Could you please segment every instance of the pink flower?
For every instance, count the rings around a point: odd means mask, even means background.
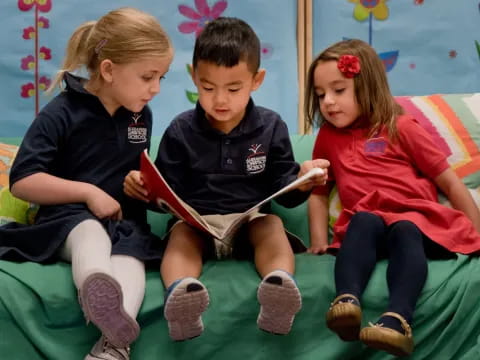
[[[42,59],[46,60],[50,60],[51,58],[51,49],[46,47],[44,47],[42,46],[39,51],[39,57]]]
[[[193,21],[189,21],[183,22],[178,26],[179,31],[186,34],[190,33],[195,32],[197,38],[200,33],[208,22],[213,20],[219,17],[227,7],[227,1],[223,0],[217,1],[211,9],[208,5],[207,0],[195,0],[195,6],[197,10],[195,10],[188,6],[184,5],[179,5],[178,8],[180,13]]]
[[[45,29],[49,28],[49,20],[47,18],[43,17],[39,17],[38,20],[38,26],[41,28],[45,28]]]
[[[270,44],[266,43],[261,43],[261,56],[263,59],[267,59],[271,57],[273,53],[273,48]]]
[[[35,88],[33,83],[29,83],[22,85],[21,91],[21,95],[23,98],[27,98],[31,97],[35,95]]]
[[[38,10],[42,12],[47,12],[51,10],[52,4],[52,0],[18,0],[18,6],[21,11],[28,11],[34,7],[35,6],[37,6]]]
[[[35,30],[33,26],[31,26],[23,29],[23,33],[22,37],[27,40],[35,38]]]
[[[51,82],[51,80],[47,77],[45,76],[41,76],[39,80],[39,89],[44,91],[50,86]]]
[[[21,59],[21,69],[24,70],[29,70],[34,68],[35,64],[35,59],[33,55],[30,55]]]
[[[348,78],[352,78],[358,74],[360,73],[360,69],[361,69],[359,60],[357,56],[351,55],[342,55],[339,59],[337,65],[338,69],[342,72],[344,76]]]

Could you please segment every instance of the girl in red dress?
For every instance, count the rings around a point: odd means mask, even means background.
[[[328,252],[336,254],[335,279],[337,296],[327,314],[327,326],[342,339],[348,341],[359,339],[368,345],[398,355],[409,355],[413,350],[413,340],[410,326],[416,302],[426,281],[427,273],[427,257],[458,253],[469,254],[480,251],[480,213],[467,188],[450,167],[444,154],[414,118],[405,114],[390,92],[384,66],[374,49],[361,40],[345,40],[331,46],[318,55],[309,68],[306,93],[307,125],[320,127],[312,157],[330,160],[329,180],[326,185],[316,187],[309,200],[309,212],[311,239],[309,252],[318,254]],[[386,311],[375,324],[361,330],[361,312],[360,299],[378,259],[388,258],[387,280],[389,291],[389,303]],[[336,183],[343,209],[334,227],[333,243],[328,245],[328,194]],[[437,202],[437,187],[447,196],[453,208],[449,208]]]

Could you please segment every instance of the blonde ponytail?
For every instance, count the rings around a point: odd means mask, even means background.
[[[61,83],[63,79],[65,72],[72,72],[79,69],[83,66],[87,66],[89,62],[89,56],[88,41],[91,33],[97,21],[89,21],[80,25],[71,36],[68,42],[65,56],[61,68],[57,73],[52,83],[47,92],[52,92],[55,87],[61,87]]]

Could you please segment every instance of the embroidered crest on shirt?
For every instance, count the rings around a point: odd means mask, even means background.
[[[130,123],[128,127],[128,141],[131,143],[145,143],[147,140],[147,129],[143,121],[141,120],[142,114],[137,113],[133,113]]]
[[[259,173],[265,170],[266,162],[266,154],[259,149],[262,147],[262,144],[252,144],[248,150],[251,152],[248,156],[246,160],[246,168],[248,173],[253,174]]]
[[[388,145],[386,140],[382,137],[377,137],[379,138],[373,138],[369,139],[365,142],[364,149],[366,155],[374,156],[377,155],[382,155],[385,153],[387,146]]]

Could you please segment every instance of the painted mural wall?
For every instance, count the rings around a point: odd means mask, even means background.
[[[256,31],[262,46],[262,66],[268,72],[262,87],[253,94],[254,102],[278,111],[294,133],[297,127],[297,104],[298,98],[296,41],[297,3],[293,0],[105,0],[2,0],[0,7],[2,18],[0,25],[0,46],[2,53],[0,60],[0,137],[22,136],[37,113],[51,98],[44,93],[61,64],[67,41],[74,29],[84,21],[93,20],[112,9],[123,6],[132,6],[151,13],[156,16],[170,36],[176,51],[174,61],[162,85],[161,92],[150,104],[154,114],[154,135],[161,135],[169,122],[179,113],[192,107],[196,99],[196,91],[187,69],[190,63],[195,39],[207,22],[219,16],[235,16],[247,21]]]
[[[177,114],[193,106],[196,92],[187,70],[196,36],[208,20],[222,15],[239,17],[250,23],[257,33],[262,43],[262,65],[267,71],[265,82],[253,95],[255,102],[280,112],[292,133],[298,132],[297,117],[298,91],[296,34],[297,18],[297,0],[10,0],[3,0],[0,4],[2,19],[0,23],[0,46],[2,53],[0,60],[0,137],[22,136],[37,113],[51,98],[44,93],[61,63],[67,41],[74,29],[84,21],[95,19],[109,10],[122,6],[133,6],[151,13],[158,18],[171,37],[176,51],[175,58],[159,95],[150,103],[155,116],[154,135],[161,135],[169,121]],[[394,95],[470,92],[480,92],[480,9],[478,0],[313,0],[313,55],[330,44],[345,38],[360,38],[372,44],[384,61]]]
[[[464,93],[480,91],[480,2],[475,0],[313,0],[313,52],[314,56],[330,44],[346,38],[358,38],[372,45],[382,59],[388,72],[389,81],[394,95],[424,95],[434,93]]]

